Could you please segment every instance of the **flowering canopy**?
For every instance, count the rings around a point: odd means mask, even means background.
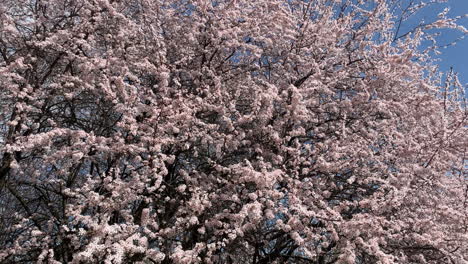
[[[379,0],[276,0],[236,1],[180,0],[1,0],[0,11],[0,262],[13,263],[451,263],[468,262],[467,113],[464,93],[453,72],[441,86],[431,59],[435,28],[454,28],[467,32],[443,12],[435,21],[422,23],[407,33],[401,30],[401,23],[424,4]]]

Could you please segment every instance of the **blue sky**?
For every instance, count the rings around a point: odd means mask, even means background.
[[[443,53],[439,57],[440,60],[439,65],[441,71],[448,71],[452,66],[455,71],[459,73],[459,78],[462,84],[466,86],[468,85],[468,35],[465,38],[457,42],[456,46],[452,46],[439,50]],[[468,0],[448,0],[447,3],[437,6],[431,6],[424,9],[422,11],[419,15],[420,18],[427,18],[428,21],[442,11],[446,7],[450,7],[449,17],[462,16],[468,13]],[[454,32],[453,30],[444,30],[439,40],[443,44],[448,43],[462,36],[462,34]],[[462,18],[459,23],[468,29],[468,18]]]

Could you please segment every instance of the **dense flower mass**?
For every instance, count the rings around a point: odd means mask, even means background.
[[[448,74],[443,84],[431,58],[438,29],[447,28],[468,32],[445,12],[405,33],[400,25],[426,3],[400,0],[91,0],[1,0],[0,13],[0,263],[227,263],[352,263],[468,263],[467,97],[454,72]]]

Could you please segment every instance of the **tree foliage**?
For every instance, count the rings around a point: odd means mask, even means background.
[[[196,0],[0,0],[0,261],[7,263],[341,263],[464,263],[468,261],[467,111],[464,90],[452,72],[443,84],[431,58],[436,29],[452,28],[467,32],[444,12],[432,21],[419,24],[407,33],[400,25],[423,5],[414,1],[370,0],[294,0],[218,1]]]

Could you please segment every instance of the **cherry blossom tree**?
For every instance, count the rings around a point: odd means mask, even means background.
[[[443,28],[467,32],[446,11],[406,32],[402,30],[406,19],[430,2],[386,0],[258,0],[254,1],[160,0],[0,0],[0,263],[219,263],[468,263],[467,96],[453,71],[442,80],[432,57],[437,50],[436,35]]]

